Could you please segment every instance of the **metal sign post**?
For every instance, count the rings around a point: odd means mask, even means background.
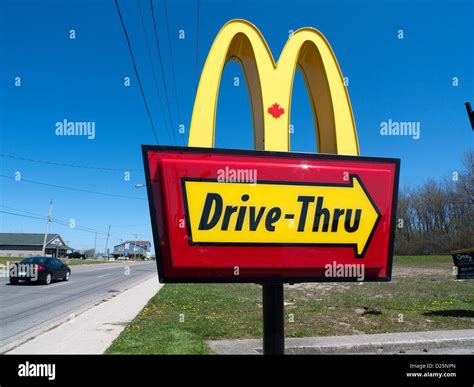
[[[55,258],[58,258],[59,254],[59,245],[62,245],[62,243],[57,237],[53,242],[54,245],[56,245],[56,254]]]
[[[284,329],[284,291],[283,284],[262,284],[263,316],[263,351],[265,355],[284,355],[284,351],[285,345],[284,340],[285,336]]]

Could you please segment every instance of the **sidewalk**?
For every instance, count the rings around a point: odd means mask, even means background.
[[[347,336],[338,336],[295,338],[286,338],[285,343],[285,353],[290,354],[396,354],[404,353],[415,354],[474,354],[474,328],[465,330],[455,330],[397,333],[355,335]],[[207,342],[210,348],[218,354],[262,354],[262,340],[254,339],[244,339],[242,340],[223,340]]]
[[[151,298],[158,292],[162,285],[158,283],[157,275],[154,276],[129,289],[109,300],[105,301],[70,320],[65,322],[10,351],[6,354],[103,354],[131,320],[138,314]]]

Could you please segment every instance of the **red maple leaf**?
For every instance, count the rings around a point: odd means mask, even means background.
[[[285,111],[278,103],[274,103],[271,107],[268,108],[268,113],[270,113],[274,118],[278,119],[281,115],[285,113]]]

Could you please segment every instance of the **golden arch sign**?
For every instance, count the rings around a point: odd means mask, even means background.
[[[289,38],[276,64],[262,34],[254,25],[244,20],[236,19],[225,24],[218,34],[210,50],[201,75],[194,106],[188,146],[213,148],[218,93],[222,71],[228,61],[235,60],[240,63],[246,76],[252,108],[255,149],[278,151],[290,151],[289,133],[291,96],[295,71],[299,68],[305,80],[314,120],[319,152],[349,155],[359,155],[359,150],[355,125],[349,97],[335,56],[329,44],[322,33],[312,28],[301,28]]]

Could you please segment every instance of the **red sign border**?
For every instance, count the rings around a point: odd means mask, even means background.
[[[160,283],[247,283],[270,284],[313,282],[356,282],[358,278],[350,277],[290,277],[284,276],[272,277],[242,277],[238,276],[228,277],[169,277],[165,275],[164,265],[164,259],[158,248],[161,235],[156,221],[156,212],[153,197],[148,155],[148,151],[169,152],[202,153],[212,153],[230,155],[266,156],[333,160],[344,161],[360,161],[386,163],[395,164],[394,186],[392,198],[391,218],[387,259],[387,269],[388,275],[384,277],[375,277],[371,276],[365,277],[364,282],[386,282],[391,281],[392,273],[394,243],[396,220],[396,214],[399,184],[400,159],[375,157],[339,155],[316,153],[287,152],[212,148],[153,145],[142,145],[142,152],[150,214],[158,273]],[[374,232],[380,219],[380,215],[372,231]],[[366,187],[362,185],[363,189],[367,194]],[[367,196],[372,201],[371,195]]]

